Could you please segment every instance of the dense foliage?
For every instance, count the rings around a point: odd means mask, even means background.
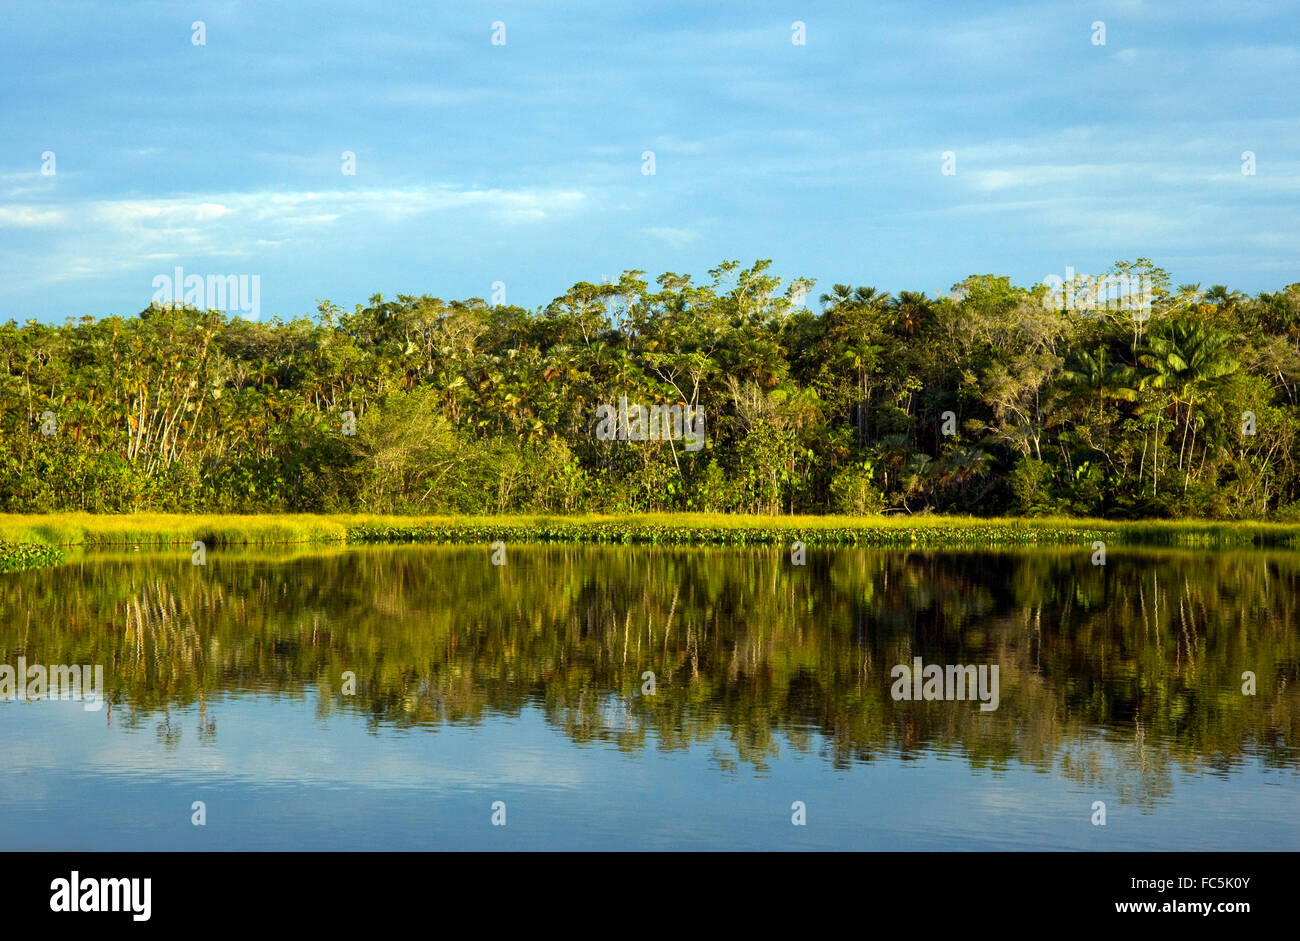
[[[0,511],[95,511],[610,512],[677,510],[778,514],[899,510],[994,514],[1295,519],[1299,516],[1300,284],[1250,298],[1217,286],[1170,289],[1166,273],[1140,258],[1115,270],[1149,278],[1155,299],[1147,317],[1123,310],[1061,310],[1044,302],[1047,287],[1020,288],[1002,276],[971,276],[941,298],[836,285],[813,313],[797,303],[811,283],[799,278],[784,286],[762,260],[747,270],[730,261],[711,271],[707,285],[669,272],[652,285],[635,270],[608,284],[579,283],[539,311],[422,296],[375,297],[350,313],[323,301],[317,317],[259,323],[191,309],[149,309],[134,317],[0,325]],[[597,408],[625,396],[633,403],[696,406],[705,416],[707,444],[693,452],[680,441],[597,441]]]

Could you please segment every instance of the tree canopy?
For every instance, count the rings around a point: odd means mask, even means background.
[[[1300,283],[1249,298],[1222,285],[1169,287],[1166,273],[1140,259],[1115,264],[1115,275],[1143,274],[1154,282],[1149,310],[1061,309],[1045,286],[1021,287],[995,275],[972,275],[941,298],[840,283],[821,295],[820,312],[800,306],[812,283],[771,275],[768,261],[722,263],[701,283],[670,271],[651,283],[636,269],[605,285],[581,282],[538,310],[427,296],[374,297],[348,312],[324,300],[315,317],[255,322],[185,307],[149,308],[134,316],[0,324],[0,511],[104,511],[618,512],[688,510],[758,513],[964,512],[1138,517],[1299,518]],[[594,434],[597,408],[623,397],[636,404],[693,406],[705,415],[706,445],[695,452],[672,440],[603,441]]]

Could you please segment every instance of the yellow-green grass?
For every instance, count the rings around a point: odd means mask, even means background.
[[[210,545],[344,541],[348,531],[343,517],[303,514],[215,515],[159,514],[154,513],[118,514],[59,513],[44,515],[0,515],[0,539],[58,545],[119,546],[176,545],[201,540]]]
[[[370,514],[331,514],[196,515],[147,513],[114,515],[67,513],[44,515],[0,515],[0,540],[62,546],[143,546],[179,545],[202,539],[208,546],[343,542],[484,542],[492,540],[682,544],[759,544],[801,539],[809,544],[972,545],[1080,544],[1099,539],[1118,543],[1174,545],[1300,545],[1300,524],[1204,521],[1120,521],[1062,518],[985,518],[931,515],[913,516],[751,516],[727,514],[677,513],[613,515],[397,516]]]

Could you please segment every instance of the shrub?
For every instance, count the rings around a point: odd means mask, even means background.
[[[884,496],[873,482],[874,468],[870,462],[862,462],[841,469],[833,475],[830,486],[830,491],[834,507],[837,512],[853,515],[879,514],[885,506]]]

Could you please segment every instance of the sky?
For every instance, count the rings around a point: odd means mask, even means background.
[[[726,260],[772,259],[773,274],[817,279],[810,302],[836,282],[942,294],[969,274],[995,273],[1029,286],[1053,274],[1105,272],[1116,260],[1146,256],[1170,272],[1173,283],[1223,284],[1254,294],[1300,280],[1300,10],[1295,2],[1088,2],[616,2],[425,0],[418,2],[0,2],[0,321],[136,314],[157,295],[157,278],[174,273],[258,277],[261,318],[311,315],[323,298],[348,308],[378,293],[488,298],[535,309],[579,281],[616,280],[624,269],[696,275]]]

